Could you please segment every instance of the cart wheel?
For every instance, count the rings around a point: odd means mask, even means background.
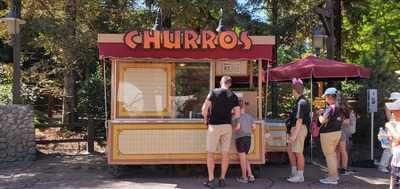
[[[109,174],[116,178],[120,178],[122,177],[123,167],[124,166],[118,165],[109,165],[107,170]]]

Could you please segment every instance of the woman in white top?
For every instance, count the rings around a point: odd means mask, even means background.
[[[391,171],[391,176],[390,189],[400,189],[400,100],[390,103],[386,103],[386,108],[390,111],[393,116],[393,119],[386,123],[385,127],[388,129],[388,134],[392,144],[392,151],[393,155],[391,165],[392,166]]]
[[[390,164],[390,160],[392,156],[392,153],[390,147],[388,148],[384,148],[383,152],[382,153],[378,168],[378,170],[382,172],[387,173],[390,171],[386,168],[388,168]],[[398,92],[392,92],[389,99],[391,101],[400,100],[400,93]],[[385,109],[385,113],[387,120],[387,121],[391,121],[392,117],[391,113],[386,107]]]

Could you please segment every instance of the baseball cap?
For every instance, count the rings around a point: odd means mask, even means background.
[[[390,100],[400,100],[400,92],[392,92],[390,95],[389,101]]]
[[[387,109],[392,111],[395,110],[400,110],[400,100],[396,100],[396,101],[389,103],[387,103],[385,104]]]
[[[326,89],[323,95],[322,96],[322,97],[326,97],[328,95],[336,95],[337,93],[337,89],[333,87]]]

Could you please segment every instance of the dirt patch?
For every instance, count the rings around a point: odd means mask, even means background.
[[[80,142],[65,142],[46,144],[37,144],[37,150],[44,154],[57,154],[72,155],[87,154],[87,141],[82,141]],[[35,129],[36,140],[48,140],[61,141],[69,139],[85,139],[86,133],[81,133],[69,131],[64,130],[60,128],[48,128],[44,129]],[[105,146],[95,141],[95,151],[101,153],[105,153]]]

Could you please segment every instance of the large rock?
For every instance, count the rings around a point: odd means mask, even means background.
[[[19,161],[30,161],[34,159],[36,152],[35,135],[35,131],[33,121],[34,112],[30,106],[10,105],[0,105],[0,163],[12,162]]]

